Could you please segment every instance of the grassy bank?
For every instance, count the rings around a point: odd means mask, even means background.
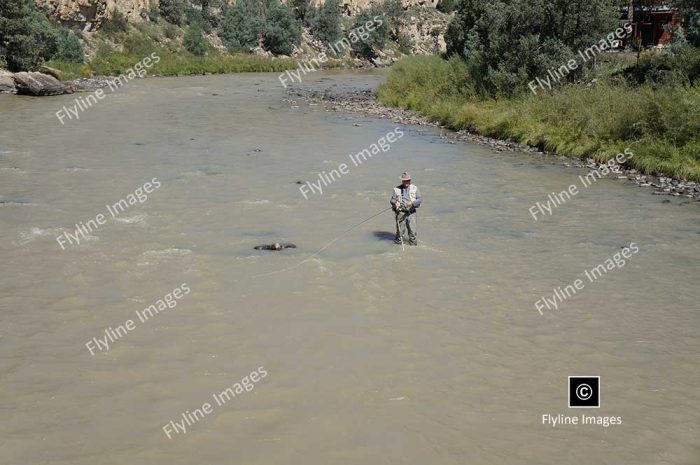
[[[635,87],[603,80],[595,85],[563,85],[553,92],[529,93],[518,97],[484,100],[476,97],[464,62],[458,59],[446,61],[438,57],[417,56],[405,58],[395,64],[386,82],[379,88],[378,95],[381,104],[414,110],[429,117],[454,130],[464,129],[487,136],[510,140],[573,157],[590,156],[602,161],[629,147],[635,155],[628,164],[644,173],[669,175],[700,181],[700,88],[687,86]]]
[[[241,72],[279,72],[297,67],[296,60],[291,59],[264,57],[246,54],[229,55],[221,54],[215,54],[204,57],[197,56],[187,53],[175,53],[162,49],[154,49],[155,53],[161,58],[160,62],[151,67],[148,71],[148,75],[162,75],[166,76],[185,75],[192,75],[210,73],[215,74]],[[107,57],[99,56],[86,64],[81,64],[53,61],[46,64],[60,70],[64,73],[64,79],[86,78],[93,75],[114,76],[125,73],[137,63],[151,54],[115,53]]]

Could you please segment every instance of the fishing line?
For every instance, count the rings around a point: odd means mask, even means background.
[[[304,263],[312,259],[317,255],[324,251],[334,243],[356,228],[378,216],[383,213],[391,209],[393,207],[388,207],[357,224],[348,229],[340,235],[325,245],[323,247],[307,258],[294,265],[290,267],[262,274],[255,275],[251,277],[254,278],[267,276],[288,271],[296,268],[300,266]]]

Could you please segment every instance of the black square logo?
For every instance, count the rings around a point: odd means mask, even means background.
[[[600,408],[600,376],[568,376],[568,404],[569,408]]]

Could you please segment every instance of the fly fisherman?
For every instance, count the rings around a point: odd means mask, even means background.
[[[421,204],[421,193],[416,185],[411,184],[411,177],[409,173],[405,172],[401,176],[401,184],[393,189],[393,194],[390,202],[396,215],[396,223],[397,229],[395,239],[395,243],[400,244],[407,236],[409,245],[417,245],[416,228],[416,210]]]

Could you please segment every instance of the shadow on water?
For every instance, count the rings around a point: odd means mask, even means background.
[[[390,241],[394,242],[393,241],[395,237],[395,233],[394,232],[382,231],[374,231],[373,234],[375,237],[381,240]]]

